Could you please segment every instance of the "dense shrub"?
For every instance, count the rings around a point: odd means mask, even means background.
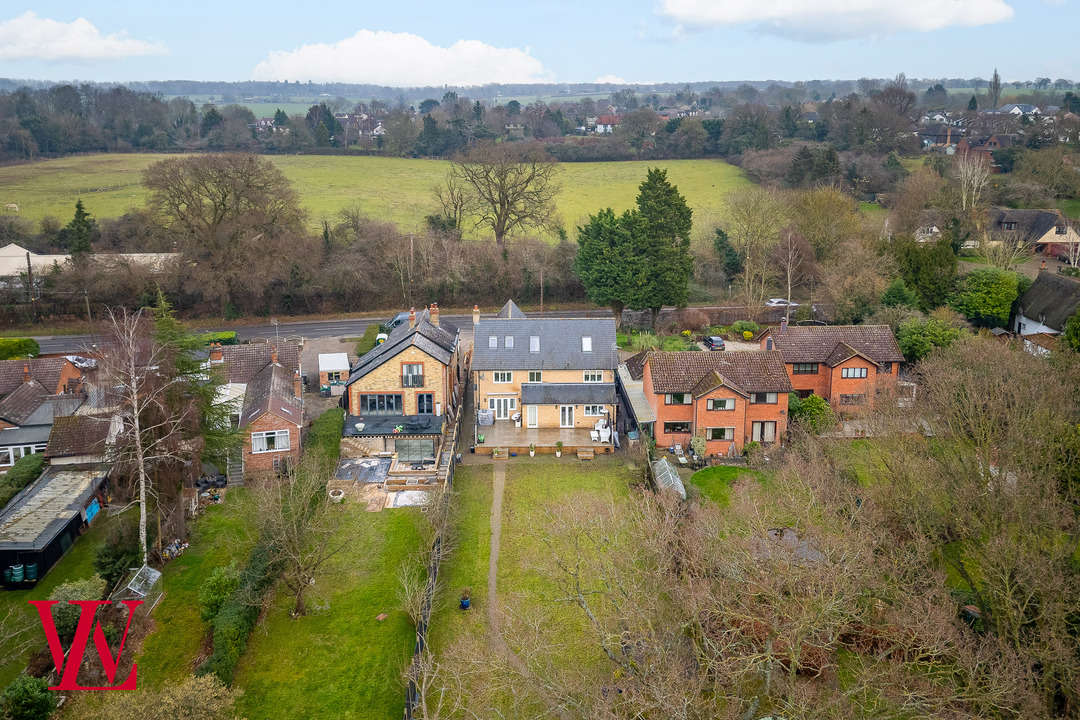
[[[142,565],[142,554],[138,529],[137,518],[129,517],[114,526],[105,540],[96,547],[93,561],[95,572],[104,579],[108,587],[113,587],[128,569]],[[148,527],[148,544],[152,544],[156,533],[156,524],[150,523]]]
[[[36,678],[23,674],[18,677],[4,689],[2,697],[3,703],[4,717],[13,720],[45,720],[54,712],[57,706],[57,694],[48,689],[49,683],[44,679]]]
[[[8,472],[0,478],[0,509],[4,506],[17,494],[40,476],[43,471],[45,463],[43,454],[38,453],[26,456],[17,460]]]
[[[708,316],[704,311],[697,309],[685,309],[678,313],[677,327],[681,331],[685,331],[700,332],[709,325],[709,320]]]
[[[792,423],[811,433],[816,434],[822,433],[835,424],[835,417],[828,402],[816,394],[812,394],[803,400],[795,393],[790,393],[788,414]]]
[[[71,605],[68,601],[87,600],[101,600],[106,591],[106,583],[104,579],[96,575],[90,578],[71,581],[57,586],[50,594],[48,599],[61,601],[56,605],[52,606],[52,612],[56,629],[61,638],[69,638],[74,635],[82,609],[76,605]]]
[[[748,331],[754,334],[760,330],[760,326],[755,322],[748,320],[742,320],[734,322],[730,327],[731,331],[740,335]]]
[[[200,616],[204,622],[211,623],[217,616],[226,600],[236,589],[239,583],[239,572],[233,565],[216,568],[203,583],[199,592]]]
[[[198,334],[198,339],[206,345],[217,343],[223,345],[236,345],[239,343],[236,331],[224,331],[220,332],[209,332]]]
[[[247,641],[257,622],[263,599],[273,584],[275,576],[274,555],[271,547],[266,542],[260,542],[253,547],[247,563],[240,575],[237,587],[224,601],[213,623],[213,652],[197,670],[198,676],[214,673],[226,685],[231,684],[238,663],[246,647]]]
[[[376,340],[377,336],[380,331],[380,327],[376,322],[368,325],[363,336],[358,343],[356,349],[356,355],[362,356],[374,348],[376,344]]]
[[[39,356],[41,352],[39,344],[34,340],[30,338],[0,338],[0,360],[4,360],[16,358],[25,358],[31,355],[35,357]]]
[[[641,332],[632,336],[629,343],[629,349],[636,352],[659,349],[661,344],[660,338],[655,334],[647,332]]]
[[[344,421],[344,412],[339,408],[332,408],[321,415],[313,422],[309,430],[307,444],[309,452],[313,450],[321,454],[328,460],[336,460],[340,453],[340,444]]]

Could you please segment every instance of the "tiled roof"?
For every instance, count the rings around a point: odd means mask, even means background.
[[[708,352],[683,351],[679,352],[651,352],[647,360],[652,381],[651,392],[658,394],[691,392],[712,372],[718,373],[724,383],[741,392],[790,392],[792,387],[781,356],[778,352],[758,351]]]
[[[247,383],[271,363],[274,345],[270,343],[222,346],[223,365],[214,365],[214,367],[224,367],[225,372],[224,382]],[[299,369],[299,347],[293,342],[282,341],[277,346],[278,363],[288,371],[290,376]]]
[[[271,412],[298,425],[302,423],[302,410],[299,399],[294,396],[293,374],[279,364],[268,364],[247,384],[239,426],[244,427],[267,412]]]
[[[1080,282],[1069,277],[1041,271],[1019,302],[1019,311],[1023,316],[1059,331],[1063,331],[1067,320],[1080,309]]]
[[[521,389],[521,405],[566,404],[613,404],[615,400],[615,385],[611,383],[538,383],[534,384],[522,384]]]
[[[1059,225],[1064,225],[1066,221],[1062,214],[1055,210],[1031,209],[1011,209],[995,207],[990,210],[990,226],[992,230],[997,230],[1011,235],[1015,233],[1017,240],[1031,242],[1044,236],[1053,230]],[[1003,225],[1007,222],[1016,224],[1013,230],[1004,230]]]
[[[632,380],[641,380],[643,376],[645,361],[648,355],[648,351],[642,351],[626,359],[625,364]]]
[[[45,453],[45,457],[96,456],[104,456],[113,419],[109,416],[93,416],[73,415],[73,416],[55,418]]]
[[[846,351],[836,352],[842,343],[874,363],[900,362],[904,359],[891,328],[883,325],[875,326],[866,325],[860,326],[847,325],[843,326],[790,326],[783,333],[774,327],[767,332],[772,339],[774,348],[782,353],[784,363],[820,363],[832,366],[834,361],[841,362],[851,356],[842,357]]]
[[[37,358],[30,360],[8,360],[0,361],[0,397],[7,394],[18,388],[24,381],[24,367],[29,364],[31,372],[31,376],[51,393],[56,393],[63,390],[59,386],[63,369],[67,365],[72,364],[65,358]]]
[[[618,364],[614,319],[536,318],[482,320],[475,326],[472,368],[476,370],[614,370]],[[539,352],[530,352],[530,339],[534,336],[539,337]],[[591,338],[591,351],[583,350],[583,337]],[[514,338],[511,347],[506,347],[507,336]],[[489,339],[494,335],[496,347],[490,347]]]
[[[19,426],[25,423],[52,393],[38,382],[32,380],[28,382],[24,382],[0,401],[0,418],[14,425]]]
[[[415,346],[444,365],[449,365],[457,343],[458,332],[456,327],[442,323],[437,327],[430,322],[430,311],[426,309],[417,314],[415,326],[410,328],[408,322],[395,327],[386,340],[358,359],[352,369],[347,384],[355,382],[394,357],[402,351],[411,346]]]

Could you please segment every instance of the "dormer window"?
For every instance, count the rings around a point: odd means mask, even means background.
[[[514,336],[505,336],[504,341],[504,348],[514,348]]]
[[[592,336],[582,336],[581,343],[582,341],[582,352],[592,352]]]
[[[1002,229],[1008,231],[1015,230],[1016,222],[1010,221],[1002,222]]]
[[[489,336],[489,343],[488,348],[498,348],[498,341],[497,336],[493,336]]]
[[[1060,235],[1064,235],[1067,231],[1067,227],[1063,225],[1060,225],[1056,226],[1056,234]]]
[[[540,352],[540,336],[530,336],[530,352],[536,353]]]

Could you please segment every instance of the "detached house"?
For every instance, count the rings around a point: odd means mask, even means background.
[[[1080,281],[1069,277],[1048,272],[1040,272],[1030,287],[1018,301],[1014,318],[1013,331],[1022,336],[1036,336],[1042,334],[1053,336],[1062,333],[1069,318],[1080,309]]]
[[[716,456],[740,454],[746,443],[754,441],[766,444],[783,441],[787,431],[788,394],[792,388],[780,353],[759,351],[706,353],[707,352],[651,352],[645,358],[643,368],[643,389],[656,418],[655,437],[658,447],[669,447],[679,444],[689,449],[692,436],[703,436],[706,441],[706,454]]]
[[[440,322],[438,305],[432,304],[430,308],[419,313],[411,309],[408,322],[395,327],[385,341],[358,359],[348,376],[343,403],[347,414],[344,427],[343,453],[348,447],[353,455],[392,454],[399,463],[431,464],[441,457],[444,419],[457,417],[458,401],[455,390],[463,372],[460,366],[457,328]]]
[[[494,318],[481,320],[478,311],[474,310],[474,342],[472,367],[478,422],[477,434],[486,436],[483,445],[523,449],[531,444],[551,448],[559,441],[569,448],[590,447],[609,452],[613,449],[617,405],[614,375],[618,364],[614,319],[529,318],[510,300]]]
[[[776,328],[766,328],[758,337],[762,349],[779,351],[795,392],[804,397],[815,394],[829,401],[835,411],[850,411],[873,406],[876,396],[885,393],[892,394],[896,387],[900,363],[905,359],[889,326],[829,326],[789,327],[783,324]]]

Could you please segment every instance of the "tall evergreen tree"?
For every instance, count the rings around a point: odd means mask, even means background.
[[[637,290],[630,306],[635,309],[650,309],[653,325],[661,308],[666,305],[685,306],[688,292],[688,284],[693,268],[693,258],[689,251],[692,225],[692,210],[676,187],[668,181],[666,171],[655,168],[649,170],[645,181],[641,184],[637,198],[638,212],[644,224],[642,256],[647,258],[647,267],[639,279]]]
[[[92,252],[92,240],[97,230],[96,221],[91,218],[89,213],[85,211],[82,200],[78,199],[76,203],[74,216],[65,228],[66,232],[67,248],[73,255],[83,255]]]

